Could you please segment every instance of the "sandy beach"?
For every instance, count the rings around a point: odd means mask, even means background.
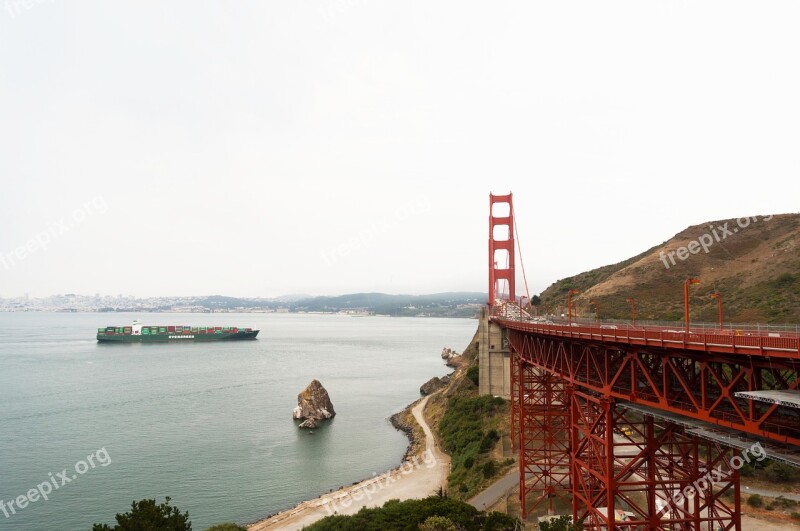
[[[359,483],[302,503],[295,507],[277,514],[248,526],[248,531],[284,530],[288,531],[299,530],[327,516],[334,514],[347,515],[354,514],[364,507],[379,507],[392,498],[402,500],[426,497],[445,485],[450,466],[450,458],[437,447],[434,436],[424,417],[424,409],[431,394],[420,401],[412,410],[414,418],[424,431],[425,437],[424,450],[418,454],[410,457],[398,468]]]

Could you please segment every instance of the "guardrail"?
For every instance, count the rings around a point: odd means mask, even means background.
[[[634,325],[603,321],[554,321],[539,317],[533,317],[525,313],[515,303],[505,302],[493,306],[492,317],[514,324],[510,328],[526,331],[565,337],[664,347],[678,347],[694,350],[732,352],[740,354],[769,355],[800,358],[800,334],[792,330],[774,331],[760,330],[752,325],[734,325],[743,327],[732,330],[691,326],[688,334],[683,328],[683,323],[672,323],[660,326],[648,325]]]

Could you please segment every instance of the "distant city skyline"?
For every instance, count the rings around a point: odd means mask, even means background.
[[[799,211],[800,73],[797,68],[799,4],[792,2],[640,2],[551,4],[450,2],[363,3],[332,0],[266,4],[179,1],[147,7],[132,1],[105,3],[93,0],[77,4],[46,2],[0,7],[0,268],[0,297],[106,293],[144,297],[222,294],[237,297],[276,297],[288,294],[333,295],[360,292],[407,294],[487,290],[488,194],[513,192],[521,250],[531,295],[561,278],[631,258],[694,224]],[[518,293],[525,287],[519,261]]]

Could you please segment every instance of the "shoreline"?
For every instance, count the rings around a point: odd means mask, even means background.
[[[430,397],[442,390],[438,390],[413,402],[389,418],[393,427],[408,436],[409,444],[401,463],[390,470],[339,489],[299,503],[293,507],[246,524],[248,531],[263,531],[300,529],[327,516],[338,514],[354,514],[363,507],[379,507],[390,499],[407,499],[427,496],[445,485],[450,466],[449,455],[439,450],[424,418],[424,409]]]
[[[407,406],[402,410],[392,415],[389,419],[390,422],[395,429],[405,434],[409,441],[408,445],[399,466],[418,454],[422,444],[421,435],[418,430],[421,427],[415,422],[409,422],[409,416],[413,421],[413,408],[427,397],[421,397]]]

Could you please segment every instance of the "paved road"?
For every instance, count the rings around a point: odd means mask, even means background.
[[[515,467],[501,478],[471,499],[466,502],[479,510],[485,510],[493,505],[515,487],[519,486],[519,468]]]
[[[758,494],[763,497],[776,498],[781,496],[785,499],[800,502],[800,494],[796,494],[785,492],[768,490],[750,487],[741,486],[741,494],[745,494],[749,495],[754,494]]]

